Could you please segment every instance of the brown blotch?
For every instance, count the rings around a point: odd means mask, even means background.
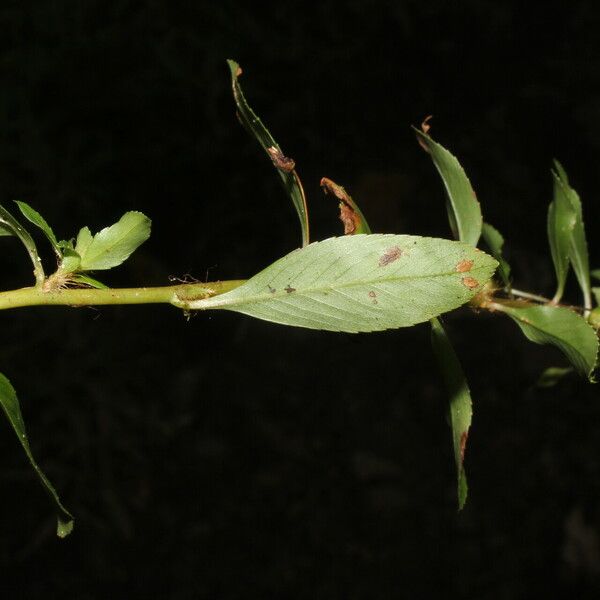
[[[375,304],[379,303],[378,302],[376,298],[377,298],[377,294],[373,291],[369,291],[368,294],[368,296],[372,299],[372,303]]]
[[[281,150],[273,146],[266,149],[275,167],[280,170],[286,173],[290,173],[294,170],[295,166],[295,161],[288,157],[284,156]]]
[[[464,431],[461,435],[460,442],[460,449],[461,463],[465,461],[464,460],[466,445],[468,437],[468,431]]]
[[[291,287],[288,283],[288,286],[283,289],[288,293],[288,294],[293,292],[297,290],[296,289]]]
[[[353,235],[362,226],[362,219],[353,200],[343,187],[337,184],[327,177],[323,177],[320,182],[321,187],[325,194],[333,194],[339,201],[340,219],[344,227],[344,235]]]
[[[475,279],[472,277],[463,277],[462,280],[463,285],[464,285],[470,289],[471,289],[475,288],[479,286],[479,282]]]
[[[433,118],[433,115],[429,115],[424,118],[424,119],[421,124],[421,128],[423,132],[423,133],[427,134],[432,126],[429,125],[429,121]]]
[[[402,251],[397,245],[386,250],[384,254],[380,257],[379,262],[379,266],[386,266],[400,258],[402,254]]]
[[[456,270],[457,272],[462,273],[470,271],[474,263],[474,261],[465,259],[461,261],[456,265]]]

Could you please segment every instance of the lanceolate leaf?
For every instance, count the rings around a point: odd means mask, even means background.
[[[448,393],[450,401],[450,417],[453,439],[454,452],[457,471],[458,497],[459,510],[463,509],[467,496],[468,486],[464,466],[464,459],[469,430],[472,417],[472,403],[470,390],[459,360],[439,319],[435,318],[431,320],[431,334],[432,344]]]
[[[45,278],[43,267],[34,241],[31,236],[13,216],[10,212],[0,205],[0,227],[4,233],[9,232],[20,240],[25,247],[29,255],[34,267],[34,272],[37,284],[42,285]]]
[[[21,201],[15,201],[22,214],[33,224],[43,231],[53,248],[58,257],[61,258],[61,250],[59,246],[59,243],[52,229],[45,220],[39,213],[26,203]]]
[[[151,220],[140,212],[132,211],[124,214],[122,218],[115,224],[102,230],[93,237],[87,227],[83,228],[78,235],[75,251],[81,258],[79,270],[85,271],[110,269],[123,263],[150,235]]]
[[[495,260],[467,244],[440,239],[401,235],[376,235],[348,236],[324,240],[295,251],[277,261],[233,291],[212,298],[190,302],[181,301],[180,306],[189,309],[228,309],[262,319],[287,325],[332,331],[363,332],[410,326],[427,320],[458,307],[470,300],[490,278],[498,264]]]
[[[300,180],[295,170],[294,161],[284,155],[280,147],[265,126],[246,101],[239,82],[239,77],[242,71],[238,63],[232,60],[227,60],[230,69],[234,99],[237,107],[239,117],[242,123],[253,135],[260,144],[272,161],[277,170],[286,191],[290,197],[297,212],[301,226],[303,247],[309,243],[309,232],[308,215],[305,196]]]
[[[554,221],[555,239],[550,241],[553,258],[558,277],[559,271],[556,265],[555,252],[561,252],[562,256],[558,259],[564,263],[564,252],[566,251],[574,270],[584,297],[585,308],[591,308],[591,289],[588,252],[582,213],[582,204],[576,191],[570,186],[565,172],[559,162],[555,161],[557,172],[553,172],[555,187],[555,196],[552,204],[556,204],[552,217]],[[566,270],[562,263],[561,268],[565,273],[561,273],[563,287]],[[551,215],[549,211],[549,237],[551,224]],[[559,289],[562,293],[560,286],[561,280],[559,278]]]
[[[496,305],[497,309],[505,313],[515,321],[529,340],[539,344],[552,344],[561,350],[578,372],[592,380],[598,354],[598,337],[593,329],[581,316],[567,308],[547,305],[527,306],[522,308],[503,305]]]
[[[421,144],[428,152],[441,176],[447,192],[447,207],[450,223],[455,237],[466,243],[476,246],[481,235],[482,223],[482,216],[480,206],[475,193],[465,172],[456,158],[442,146],[436,142],[427,134],[415,128],[416,133]]]
[[[31,452],[20,408],[19,402],[14,389],[9,381],[4,375],[0,374],[0,403],[20,442],[31,464],[56,507],[58,514],[57,535],[62,538],[66,536],[72,531],[73,525],[73,516],[62,504],[55,489],[35,461]]]
[[[504,239],[498,230],[488,223],[483,223],[482,230],[482,235],[493,256],[499,263],[498,272],[505,286],[510,286],[510,276],[511,270],[510,266],[503,257],[502,250],[504,243]]]

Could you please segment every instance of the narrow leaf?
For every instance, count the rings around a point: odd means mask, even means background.
[[[78,273],[73,276],[72,280],[75,282],[80,283],[86,286],[98,289],[108,289],[108,286],[97,280],[84,274]]]
[[[132,211],[124,214],[122,218],[115,224],[102,230],[90,239],[91,235],[87,227],[80,230],[77,240],[75,250],[81,257],[81,263],[79,268],[81,271],[110,269],[123,263],[150,235],[151,220],[140,212]]]
[[[47,237],[59,259],[61,258],[61,250],[59,246],[59,243],[52,229],[45,220],[39,213],[26,203],[18,200],[15,202],[23,215],[33,224],[37,226]]]
[[[441,239],[402,235],[373,234],[331,238],[294,251],[277,261],[233,291],[211,298],[178,304],[187,309],[228,309],[258,318],[287,325],[332,331],[363,332],[410,326],[427,320],[465,304],[483,287],[495,270],[497,262],[489,256],[467,244]]]
[[[308,214],[305,195],[301,182],[296,172],[294,161],[284,155],[280,147],[265,126],[246,101],[239,82],[239,77],[242,71],[238,63],[232,60],[227,61],[230,70],[233,94],[241,122],[260,144],[272,161],[280,177],[284,187],[291,199],[299,218],[302,232],[302,245],[306,246],[309,242],[309,231]]]
[[[600,281],[600,269],[596,269],[591,271],[591,276]]]
[[[418,141],[429,153],[443,181],[447,194],[447,207],[450,223],[455,237],[466,243],[476,246],[481,235],[482,223],[482,216],[480,206],[470,182],[465,172],[456,158],[447,150],[435,141],[426,133],[415,128]]]
[[[32,237],[14,217],[10,212],[0,205],[0,226],[4,232],[8,231],[19,239],[25,247],[31,259],[34,269],[34,273],[37,284],[41,286],[44,282],[45,276],[42,264],[34,241]]]
[[[464,459],[469,430],[472,417],[472,403],[470,390],[459,360],[446,333],[440,320],[435,318],[431,320],[431,337],[433,349],[449,395],[450,417],[452,430],[454,453],[457,471],[458,506],[460,511],[464,506],[468,491],[466,475],[464,467]]]
[[[371,233],[369,226],[363,214],[358,206],[342,186],[338,185],[330,179],[322,177],[320,184],[325,193],[333,194],[339,201],[340,219],[344,226],[344,235],[367,234]]]
[[[483,223],[482,228],[482,236],[492,255],[499,262],[498,272],[506,288],[510,286],[510,276],[511,270],[510,266],[503,257],[502,251],[504,244],[504,239],[498,230],[488,223]]]
[[[57,533],[58,537],[64,538],[72,531],[74,519],[70,512],[63,506],[55,489],[38,465],[32,455],[27,436],[24,423],[22,416],[18,399],[14,389],[9,381],[4,375],[0,374],[0,403],[22,446],[29,461],[56,507],[58,514]]]
[[[578,372],[587,377],[592,381],[598,353],[598,337],[592,327],[578,314],[566,308],[548,305],[518,307],[496,304],[495,307],[510,316],[518,325],[528,339],[538,344],[551,344],[561,350]]]
[[[565,172],[559,162],[555,161],[557,172],[553,172],[555,184],[555,202],[557,202],[557,212],[563,213],[559,222],[561,238],[559,242],[562,246],[562,252],[566,246],[568,253],[568,257],[572,265],[584,297],[584,304],[587,310],[591,308],[591,289],[588,250],[582,213],[582,204],[577,192],[570,186]]]

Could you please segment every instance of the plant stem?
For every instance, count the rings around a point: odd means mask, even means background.
[[[170,286],[153,287],[101,289],[87,288],[72,288],[44,291],[39,287],[30,287],[0,292],[0,310],[31,306],[50,305],[55,305],[76,307],[100,305],[151,304],[165,303],[172,304],[185,309],[185,303],[218,295],[240,286],[245,280],[230,280],[214,282],[181,284]]]

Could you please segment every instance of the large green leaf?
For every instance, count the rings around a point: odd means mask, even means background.
[[[490,278],[498,264],[493,258],[467,244],[441,239],[402,235],[386,235],[376,234],[331,238],[294,251],[277,261],[233,291],[211,298],[178,304],[187,309],[228,309],[262,319],[287,325],[332,331],[363,332],[410,326],[430,319],[467,303]]]
[[[303,247],[309,243],[309,230],[308,215],[305,196],[300,180],[295,169],[294,161],[286,157],[278,144],[259,118],[248,104],[242,91],[239,80],[242,71],[238,63],[233,60],[227,60],[230,69],[233,93],[240,120],[249,132],[255,137],[272,161],[278,172],[284,187],[290,197],[299,217],[302,234],[302,241]]]
[[[63,506],[55,489],[38,465],[33,457],[29,444],[19,403],[15,390],[8,379],[4,375],[0,373],[0,403],[20,442],[30,463],[36,472],[45,489],[51,498],[56,507],[58,515],[57,534],[61,538],[66,536],[73,530],[73,517],[69,511]]]
[[[554,299],[556,302],[561,298],[568,267],[565,263],[565,251],[574,270],[584,297],[585,308],[591,308],[591,289],[588,251],[582,212],[582,205],[578,194],[569,184],[567,176],[559,162],[555,161],[556,171],[552,172],[554,180],[554,200],[550,206],[548,218],[548,230],[552,255],[558,280],[558,289]]]
[[[431,320],[431,335],[432,345],[448,392],[450,403],[450,420],[452,429],[454,453],[457,472],[457,489],[459,511],[463,508],[466,501],[468,491],[466,474],[464,467],[464,459],[469,430],[472,417],[472,403],[470,390],[459,360],[445,331],[441,322],[437,317]]]
[[[41,215],[34,209],[26,203],[21,201],[15,201],[22,214],[33,224],[37,226],[44,233],[51,244],[55,252],[60,259],[62,256],[58,241],[52,229]]]
[[[420,142],[430,155],[443,181],[447,194],[447,207],[450,223],[455,237],[466,243],[476,246],[481,235],[482,223],[482,216],[480,206],[475,193],[467,176],[456,157],[434,140],[426,133],[415,128],[416,133]]]
[[[574,367],[583,375],[592,380],[598,354],[598,337],[592,327],[578,314],[566,308],[548,305],[542,305],[518,307],[496,304],[496,308],[511,317],[518,325],[529,340],[539,344],[551,344],[560,349]]]
[[[151,223],[150,219],[140,212],[132,211],[124,214],[122,218],[115,224],[102,230],[93,237],[87,227],[82,228],[78,235],[75,251],[81,258],[78,270],[82,271],[103,270],[117,266],[124,262],[150,235]]]
[[[498,230],[488,223],[483,223],[482,230],[482,235],[492,255],[499,262],[498,272],[505,286],[510,286],[510,276],[511,270],[510,266],[503,257],[502,251],[504,244],[504,239]]]

